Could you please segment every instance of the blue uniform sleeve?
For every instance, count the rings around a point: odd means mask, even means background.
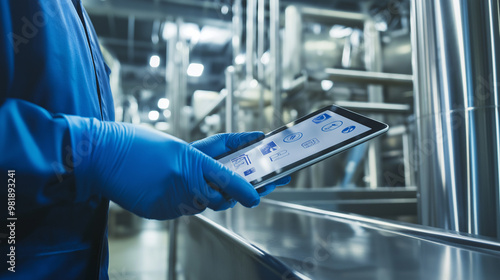
[[[19,211],[30,211],[35,207],[39,207],[61,201],[74,199],[74,180],[71,174],[71,166],[66,163],[71,162],[71,146],[68,125],[64,118],[52,114],[41,107],[23,100],[12,98],[12,84],[14,72],[15,46],[11,23],[9,1],[0,1],[0,136],[0,170],[2,177],[7,176],[7,170],[16,170],[16,201],[23,204]]]
[[[17,99],[7,98],[0,107],[0,135],[3,135],[0,139],[0,171],[4,177],[9,170],[15,170],[16,178],[16,200],[23,204],[19,211],[30,211],[34,207],[41,207],[59,202],[63,200],[67,201],[75,199],[75,183],[72,174],[73,159],[71,158],[72,150],[67,120],[59,115],[53,115],[42,108],[25,101]]]

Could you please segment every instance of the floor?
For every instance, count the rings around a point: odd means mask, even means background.
[[[110,280],[163,280],[167,279],[168,241],[168,230],[165,222],[146,220],[135,217],[134,223],[136,230],[130,229],[126,230],[122,227],[119,233],[113,231],[117,226],[110,224],[109,245],[110,256],[108,273]]]

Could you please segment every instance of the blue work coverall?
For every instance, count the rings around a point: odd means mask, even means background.
[[[103,60],[94,29],[88,16],[79,0],[1,0],[0,5],[0,158],[1,185],[0,248],[1,257],[0,279],[107,279],[108,254],[107,241],[107,216],[109,200],[96,194],[86,201],[75,202],[75,179],[72,173],[71,147],[66,122],[61,114],[75,115],[113,121],[114,111],[108,76],[110,71]],[[12,212],[8,212],[8,180],[12,176],[15,180],[15,206]],[[15,261],[14,272],[8,270],[13,254]],[[8,170],[15,170],[14,175],[8,176]],[[11,245],[15,245],[13,253]]]

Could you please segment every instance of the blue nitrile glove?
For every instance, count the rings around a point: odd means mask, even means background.
[[[65,116],[70,126],[75,176],[77,180],[76,200],[87,200],[94,195],[101,195],[117,203],[126,209],[142,217],[158,219],[168,219],[202,212],[206,207],[216,210],[226,209],[234,205],[232,199],[249,208],[258,205],[260,198],[256,190],[245,179],[231,171],[215,160],[186,143],[172,136],[149,129],[124,123],[106,122],[72,116]],[[231,199],[228,201],[215,187]],[[211,183],[214,187],[209,186],[207,182]]]
[[[254,132],[232,133],[218,134],[192,143],[191,145],[211,157],[215,157],[234,150],[250,142],[264,138],[264,133],[259,131]],[[278,186],[282,186],[287,184],[291,181],[291,176],[286,176],[258,189],[257,190],[260,196],[264,196],[270,193]]]

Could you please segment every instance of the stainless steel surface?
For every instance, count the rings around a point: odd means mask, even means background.
[[[274,68],[274,74],[271,80],[271,86],[270,84],[272,95],[271,104],[273,109],[273,113],[271,121],[273,130],[283,124],[282,117],[282,99],[281,95],[282,87],[282,75],[281,52],[280,20],[281,16],[280,5],[280,0],[270,0],[270,50],[271,62]]]
[[[411,109],[409,105],[405,104],[395,104],[379,102],[368,102],[346,101],[338,101],[334,103],[339,106],[359,112],[382,113],[407,113],[407,114],[411,113]]]
[[[331,201],[354,200],[386,199],[416,198],[417,192],[417,188],[413,186],[414,187],[385,187],[374,190],[368,190],[364,188],[356,188],[342,189],[334,187],[327,187],[318,189],[304,190],[300,190],[284,188],[280,188],[268,195],[265,199],[277,200],[287,202],[291,202],[300,204],[300,201]]]
[[[174,219],[176,220],[172,220],[168,221],[169,238],[168,239],[168,249],[167,278],[169,280],[175,280],[177,275],[176,273],[177,253],[177,247],[178,229],[178,225],[179,219]]]
[[[299,205],[268,200],[263,200],[258,208],[248,209],[238,206],[227,212],[207,212],[203,215],[224,229],[215,240],[224,240],[223,235],[232,234],[284,263],[291,268],[313,279],[420,279],[425,280],[440,279],[462,279],[489,280],[497,279],[500,272],[500,243],[467,235],[459,235],[446,231],[427,227],[320,210]],[[213,246],[202,245],[192,246],[197,250],[185,253],[193,257],[204,253],[208,248],[213,256],[219,256],[215,242]],[[192,238],[191,242],[202,236],[207,227],[199,228],[196,221],[196,231],[191,230],[191,236],[184,234],[184,238]],[[223,268],[225,264],[213,259],[206,259],[203,261],[215,271]],[[179,223],[188,228],[200,217],[184,217]],[[186,261],[187,268],[192,267]],[[196,259],[186,259],[192,262]],[[234,254],[231,259],[237,258]]]
[[[499,2],[495,0],[470,1],[415,0],[413,15],[413,47],[416,51],[413,59],[416,77],[415,89],[416,117],[418,129],[418,141],[413,163],[418,170],[418,182],[420,189],[420,214],[423,224],[463,232],[500,238],[500,146],[499,71],[500,59]]]
[[[413,144],[414,142],[409,132],[406,128],[406,126],[404,127],[405,129],[403,135],[402,133],[403,155],[403,164],[398,167],[403,169],[403,171],[401,172],[401,169],[398,169],[399,173],[403,173],[404,175],[405,184],[414,186],[415,184],[415,173],[412,167],[411,154],[411,150],[414,146]]]
[[[360,176],[362,164],[364,162],[365,154],[369,144],[365,143],[352,148],[348,152],[347,150],[346,163],[343,167],[343,171],[344,175],[341,184],[340,182],[340,187],[345,188],[356,186],[356,181]]]
[[[417,222],[417,200],[415,187],[383,187],[372,189],[350,187],[346,188],[340,188],[323,188],[306,190],[294,189],[279,189],[267,196],[266,198],[278,201],[287,202],[305,206],[309,206],[318,209],[329,211],[343,212],[397,220]]]
[[[241,71],[241,66],[236,64],[236,58],[239,54],[240,56],[242,40],[243,32],[243,26],[242,24],[243,16],[242,0],[236,0],[233,2],[232,9],[233,14],[232,21],[232,29],[233,35],[231,44],[233,49],[233,57],[232,61],[235,66],[237,74]]]
[[[175,58],[177,53],[176,50],[176,43],[179,39],[179,27],[180,26],[176,25],[176,35],[173,39],[166,42],[167,46],[166,51],[166,56],[168,60],[166,64],[165,78],[168,84],[168,85],[165,89],[166,91],[165,96],[171,96],[172,107],[171,114],[171,122],[172,128],[171,130],[173,135],[178,135],[180,128],[180,123],[182,103],[181,104],[182,99],[180,95],[179,86],[178,87],[180,73]]]
[[[257,13],[257,25],[258,29],[257,42],[257,78],[260,83],[264,83],[265,79],[265,70],[264,63],[262,60],[265,50],[266,36],[265,24],[266,0],[258,0]],[[265,97],[264,92],[264,88],[265,87],[261,86],[258,107],[259,112],[264,112],[264,99]],[[258,119],[258,126],[262,131],[265,126],[265,119],[264,114],[259,114]]]
[[[285,9],[284,41],[287,44],[283,44],[283,54],[282,58],[283,62],[283,88],[290,88],[292,83],[297,75],[302,71],[304,61],[302,51],[302,43],[303,45],[302,35],[303,29],[301,16],[297,7],[294,6],[290,6]]]
[[[388,37],[389,42],[384,42],[382,50],[383,58],[383,67],[382,71],[388,73],[397,73],[411,75],[412,73],[412,66],[411,59],[412,53],[411,42],[411,38],[409,28],[408,33],[401,35],[396,36]]]
[[[257,8],[257,0],[247,0],[246,15],[246,59],[245,63],[246,69],[246,77],[247,81],[251,81],[255,78],[254,71],[255,63],[254,61],[256,41],[256,20],[257,16],[256,12]]]
[[[226,93],[227,91],[226,100],[226,132],[230,133],[233,132],[237,132],[237,116],[235,113],[235,108],[236,104],[235,99],[235,84],[234,86],[235,78],[235,72],[234,67],[230,66],[226,69],[225,76],[226,74]]]
[[[201,124],[204,122],[206,117],[216,113],[219,109],[220,108],[224,106],[225,104],[226,108],[232,108],[230,107],[226,107],[231,105],[228,105],[232,103],[235,102],[228,99],[227,99],[229,95],[228,92],[231,92],[233,95],[230,97],[234,99],[234,91],[222,91],[212,105],[211,103],[210,106],[201,117],[197,117],[195,118],[191,127],[191,131],[196,130],[194,129],[199,129]],[[234,116],[232,119],[228,119],[228,117],[226,114],[226,125],[228,125],[228,127],[232,127],[232,126],[234,122]],[[231,68],[231,70],[234,74],[234,68]],[[228,81],[226,80],[226,87],[228,85]],[[229,70],[226,70],[226,79],[227,79],[227,71]]]
[[[169,266],[169,271],[175,271],[168,280],[183,279],[204,279],[233,280],[277,279],[288,280],[311,279],[298,272],[292,267],[286,265],[221,225],[216,223],[205,217],[199,216],[183,217],[177,221],[176,239],[171,233],[170,240],[176,240],[176,249],[170,251],[169,258],[176,260]]]
[[[324,70],[329,79],[335,82],[345,82],[360,83],[371,84],[394,85],[407,85],[411,86],[413,82],[413,78],[411,75],[391,73],[385,73],[365,71],[354,70],[336,69],[329,68]]]
[[[367,19],[364,24],[364,31],[363,29],[365,43],[367,47],[365,51],[366,71],[381,72],[383,67],[382,62],[381,41],[379,32],[375,27],[375,22],[371,19]],[[367,170],[368,186],[370,188],[376,188],[382,184],[381,159],[380,153],[381,149],[381,144],[379,139],[375,139],[369,142],[366,165]],[[374,85],[370,84],[367,89],[368,93],[368,101],[380,103],[384,101],[383,88],[379,85]],[[384,121],[382,114],[371,114],[370,117],[381,121]]]
[[[171,134],[183,139],[187,140],[188,136],[187,132],[190,131],[190,124],[185,122],[189,119],[184,114],[184,109],[186,105],[187,85],[187,76],[186,72],[189,61],[189,49],[180,35],[180,30],[183,23],[183,19],[179,18],[175,21],[176,27],[176,34],[173,39],[167,41],[167,53],[168,61],[166,65],[166,80],[168,83],[168,87],[166,87],[166,95],[172,98],[171,115],[172,125]]]
[[[284,88],[291,88],[294,80],[303,70],[312,71],[317,71],[325,68],[340,67],[343,56],[342,47],[349,42],[349,38],[333,38],[326,32],[318,33],[304,32],[304,26],[309,23],[326,23],[327,25],[340,24],[362,27],[364,21],[367,17],[360,13],[347,12],[293,5],[286,7],[285,14],[284,43],[283,48],[283,84]],[[361,57],[355,57],[350,53],[348,57],[352,65],[351,66],[363,67]]]
[[[302,15],[303,19],[310,20],[317,22],[323,22],[330,23],[334,22],[340,24],[352,26],[357,26],[362,27],[367,17],[365,14],[361,13],[349,12],[332,10],[326,9],[322,9],[304,6],[300,6],[302,7],[298,7],[299,13]]]

